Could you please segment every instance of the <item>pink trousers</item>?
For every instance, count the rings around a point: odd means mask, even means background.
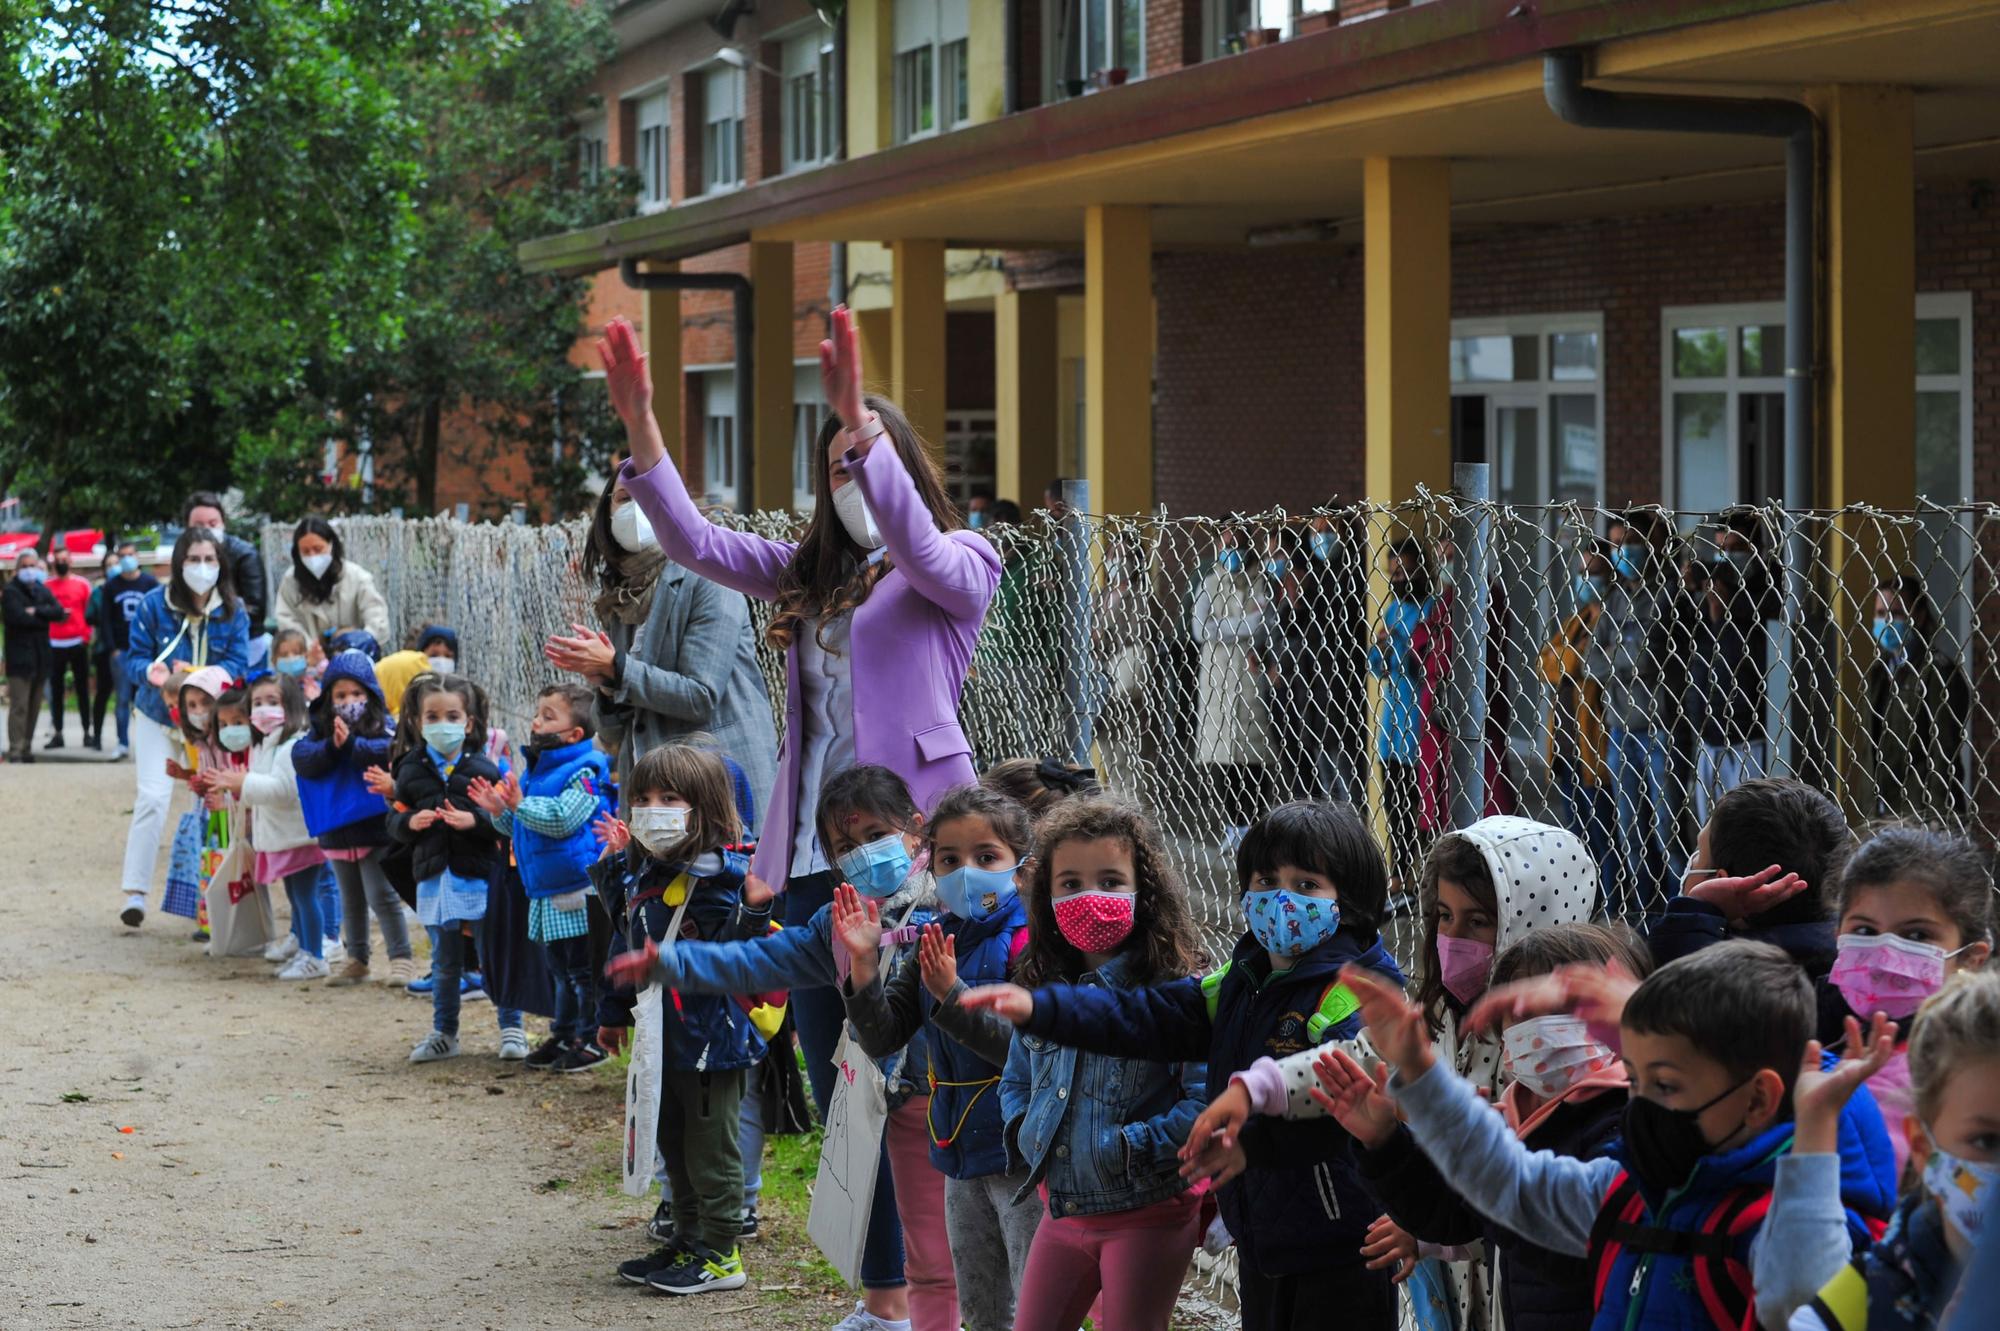
[[[890,1113],[885,1132],[897,1209],[903,1235],[904,1259],[912,1331],[962,1331],[953,1264],[945,1226],[944,1178],[929,1159],[928,1096],[917,1096]]]
[[[1188,1265],[1199,1239],[1200,1198],[1194,1193],[1130,1211],[1078,1218],[1044,1217],[1034,1236],[1017,1302],[1015,1331],[1077,1331],[1102,1290],[1100,1331],[1166,1331]]]

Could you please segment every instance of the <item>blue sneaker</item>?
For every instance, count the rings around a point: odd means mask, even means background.
[[[460,985],[461,1002],[484,1000],[488,998],[483,985],[483,976],[477,972],[468,972],[462,975]]]
[[[412,996],[427,997],[431,996],[435,988],[434,975],[427,974],[422,977],[411,981],[405,986],[406,992]]]

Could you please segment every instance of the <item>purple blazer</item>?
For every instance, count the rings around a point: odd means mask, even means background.
[[[939,532],[891,441],[881,436],[864,459],[849,451],[845,460],[853,483],[860,485],[893,566],[854,612],[849,644],[856,760],[889,768],[906,781],[919,807],[928,812],[946,790],[975,780],[970,745],[958,721],[958,703],[980,629],[1001,574],[1000,558],[989,542],[972,531]],[[720,527],[707,520],[694,504],[671,460],[638,474],[628,460],[619,479],[646,514],[667,556],[704,577],[753,597],[772,601],[796,545]],[[787,653],[786,728],[753,866],[758,877],[780,890],[787,881],[798,820],[815,812],[798,808],[804,718],[797,646]]]

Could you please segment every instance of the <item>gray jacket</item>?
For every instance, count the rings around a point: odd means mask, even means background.
[[[744,597],[669,561],[661,571],[648,619],[638,627],[615,621],[602,626],[618,651],[614,686],[600,692],[599,734],[602,747],[616,753],[616,773],[622,791],[639,755],[698,733],[707,733],[744,769],[760,823],[776,781],[776,738],[773,712],[757,661],[748,603]]]
[[[1644,732],[1668,724],[1672,719],[1663,712],[1662,674],[1667,664],[1661,657],[1673,649],[1667,635],[1659,631],[1669,607],[1667,592],[1645,582],[1635,583],[1621,579],[1608,592],[1585,659],[1585,673],[1602,684],[1604,722],[1609,727]]]

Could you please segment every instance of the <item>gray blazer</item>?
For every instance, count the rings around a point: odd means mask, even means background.
[[[616,753],[616,774],[622,791],[639,755],[705,731],[743,768],[756,804],[756,821],[762,822],[776,778],[776,741],[774,715],[757,661],[748,604],[744,596],[668,562],[661,571],[650,614],[635,636],[634,627],[617,621],[602,626],[618,651],[614,687],[600,691],[599,736],[603,747]]]

